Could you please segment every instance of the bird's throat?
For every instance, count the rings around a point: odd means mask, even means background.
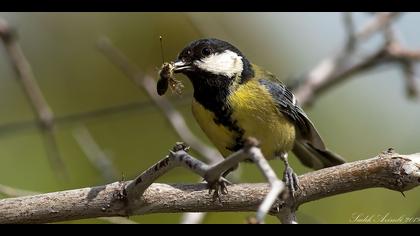
[[[220,114],[222,112],[227,113],[229,108],[227,104],[227,97],[229,96],[231,87],[233,80],[227,77],[221,75],[217,75],[191,72],[193,73],[186,73],[192,84],[194,89],[194,97],[196,100],[198,102],[206,108],[216,114]]]

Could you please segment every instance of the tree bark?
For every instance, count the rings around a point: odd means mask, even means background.
[[[47,223],[61,221],[100,217],[140,215],[155,213],[200,212],[255,212],[270,189],[268,184],[240,184],[228,186],[228,194],[221,196],[220,201],[215,199],[208,193],[207,184],[152,184],[136,201],[128,202],[123,187],[129,182],[116,182],[108,185],[57,192],[24,197],[12,198],[0,200],[0,223]],[[369,188],[380,187],[403,192],[420,185],[420,153],[409,155],[401,155],[390,151],[370,159],[345,164],[308,173],[299,177],[301,189],[297,191],[294,204],[295,208],[304,203],[343,193]],[[269,213],[275,215],[280,203],[278,200]]]

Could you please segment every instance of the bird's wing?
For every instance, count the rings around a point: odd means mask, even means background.
[[[323,141],[315,127],[306,114],[297,104],[297,100],[291,91],[282,83],[270,74],[266,79],[259,79],[259,82],[268,90],[275,102],[279,111],[295,124],[297,135],[293,151],[303,164],[311,168],[318,169],[341,164],[345,162],[343,158],[327,149]]]
[[[293,94],[285,85],[278,81],[274,81],[273,79],[260,79],[259,81],[268,91],[271,95],[277,106],[278,110],[290,120],[294,123],[297,128],[299,137],[311,143],[315,147],[319,149],[325,149],[325,145],[320,136],[318,132],[304,111],[298,106],[296,98]]]

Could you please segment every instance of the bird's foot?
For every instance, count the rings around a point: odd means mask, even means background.
[[[290,166],[288,162],[288,157],[287,153],[282,153],[284,154],[280,155],[280,159],[284,162],[285,166],[284,174],[283,176],[283,180],[288,189],[288,193],[294,200],[296,191],[299,189],[299,182],[298,177],[294,171]]]
[[[286,166],[286,168],[284,172],[284,181],[286,186],[287,186],[289,194],[293,197],[291,198],[295,198],[295,194],[296,192],[299,188],[299,182],[298,178],[296,174],[290,166]]]
[[[223,177],[220,177],[218,180],[214,181],[207,181],[208,186],[209,190],[209,194],[212,194],[213,192],[213,199],[219,199],[220,202],[220,195],[222,194],[226,194],[228,193],[227,188],[227,186],[232,184],[232,183]]]

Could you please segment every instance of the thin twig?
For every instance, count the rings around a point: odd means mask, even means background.
[[[229,194],[223,196],[219,201],[215,201],[208,193],[207,184],[181,185],[153,184],[132,204],[127,204],[127,200],[122,193],[126,183],[118,182],[102,186],[50,193],[26,197],[4,199],[0,200],[0,223],[44,223],[98,217],[137,215],[156,213],[194,212],[243,212],[256,211],[271,188],[266,184],[241,184],[229,186]],[[305,174],[299,177],[300,188],[296,193],[296,206],[335,195],[370,188],[381,187],[401,192],[410,190],[420,185],[420,154],[402,155],[391,152],[386,152],[374,158],[345,164],[338,166],[323,169]],[[281,207],[277,202],[269,214],[276,215]]]
[[[59,152],[54,132],[54,115],[42,93],[34,77],[31,67],[20,46],[17,39],[16,31],[9,26],[5,20],[0,19],[0,37],[5,47],[10,60],[18,76],[18,80],[22,86],[23,90],[27,96],[28,100],[37,116],[44,138],[50,163],[56,174],[61,177],[66,177],[66,169]]]
[[[399,16],[402,14],[398,12],[378,12],[380,13],[375,13],[374,17],[369,21],[365,23],[361,30],[355,33],[355,37],[359,40],[366,40],[368,39],[378,32],[382,31],[383,30],[393,21]]]
[[[119,113],[126,112],[130,112],[144,110],[149,108],[155,106],[154,102],[145,101],[141,102],[132,102],[125,104],[113,106],[97,109],[90,111],[82,112],[74,114],[70,114],[57,117],[55,117],[54,123],[58,126],[66,125],[70,123],[76,123],[85,121],[91,119],[95,119]],[[36,128],[38,123],[34,121],[30,120],[24,121],[17,121],[9,123],[0,124],[0,135],[7,134],[11,132],[15,132],[22,131],[29,129]],[[176,104],[184,104],[187,102],[191,102],[185,96],[173,102]]]
[[[413,62],[407,61],[404,63],[402,63],[402,70],[405,76],[406,80],[406,89],[408,97],[414,97],[414,98],[419,96],[419,86],[418,82],[419,78],[418,77],[418,73],[415,66]]]
[[[5,185],[0,184],[0,194],[9,197],[17,197],[33,195],[40,194],[37,192],[31,191],[15,188],[10,187]]]
[[[347,37],[346,49],[347,51],[351,51],[354,49],[356,41],[355,32],[355,27],[353,19],[352,14],[351,12],[344,12],[343,14],[343,18],[344,26]]]
[[[182,215],[180,223],[183,224],[201,224],[204,220],[206,216],[206,213],[204,212],[187,212],[189,213],[185,213]]]
[[[257,146],[259,145],[257,140],[250,138],[246,140],[244,148],[245,153],[248,154],[250,160],[251,160],[255,163],[269,183],[271,188],[269,192],[259,207],[257,211],[256,218],[256,222],[263,223],[265,217],[268,213],[278,198],[280,194],[285,190],[285,185],[283,181],[279,180],[276,174],[270,166],[266,159],[264,157],[261,151]],[[290,207],[290,214],[294,214]],[[286,221],[282,221],[282,223],[290,223]]]
[[[108,155],[103,151],[95,141],[92,136],[88,130],[85,126],[82,126],[77,128],[73,131],[73,135],[79,145],[85,154],[88,159],[92,164],[101,174],[103,178],[106,182],[111,182],[116,180],[118,173],[117,169],[114,166]]]
[[[137,222],[130,220],[124,217],[98,217],[100,218],[96,218],[113,224],[138,224]]]

